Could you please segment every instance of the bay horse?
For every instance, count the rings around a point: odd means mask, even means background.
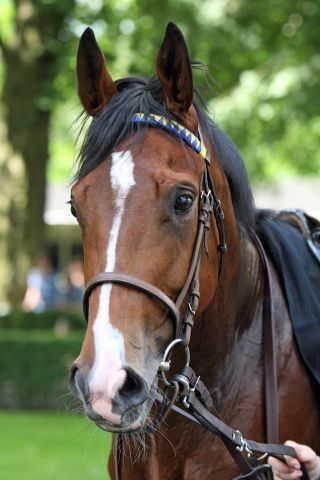
[[[169,23],[155,63],[158,76],[148,79],[131,77],[113,81],[107,69],[105,60],[91,29],[86,29],[80,40],[77,60],[78,92],[85,111],[93,119],[82,145],[78,174],[71,195],[71,211],[78,219],[83,238],[85,282],[89,285],[85,305],[88,324],[81,352],[71,370],[71,389],[82,402],[86,414],[102,429],[121,434],[125,445],[121,461],[121,479],[185,480],[229,479],[238,473],[220,440],[202,427],[173,412],[169,414],[159,431],[152,432],[152,421],[157,412],[155,397],[159,369],[165,350],[176,336],[174,303],[186,283],[195,248],[202,197],[201,190],[206,167],[218,202],[224,211],[223,230],[221,226],[222,210],[216,210],[216,220],[203,239],[198,272],[200,301],[195,312],[184,297],[180,308],[195,313],[190,346],[191,365],[207,387],[221,418],[241,431],[245,436],[261,442],[266,440],[265,413],[263,311],[265,284],[264,266],[252,233],[256,227],[256,211],[242,158],[231,141],[208,116],[201,102],[194,101],[195,92],[189,55],[182,33],[174,24]],[[319,422],[320,413],[315,390],[297,351],[285,298],[276,269],[270,263],[271,293],[275,307],[275,354],[278,376],[279,442],[290,438],[320,450]],[[180,349],[172,358],[172,366],[184,361],[184,349]],[[108,468],[113,479],[118,476],[111,454]],[[139,458],[141,442],[145,448],[143,458]],[[211,164],[202,160],[211,158]]]

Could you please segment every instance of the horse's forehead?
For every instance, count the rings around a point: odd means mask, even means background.
[[[114,153],[118,154],[121,152],[125,153],[125,158],[128,154],[134,165],[136,180],[140,177],[145,181],[146,175],[156,181],[158,177],[162,178],[178,172],[188,175],[195,181],[200,178],[203,168],[203,163],[197,154],[196,154],[188,147],[182,144],[180,140],[169,134],[161,131],[160,129],[151,128],[144,132],[142,138],[136,137],[127,139],[119,144]],[[101,186],[107,182],[112,182],[112,153],[107,156],[103,162],[81,179],[72,187],[72,194],[85,197],[88,190],[99,190]]]
[[[78,179],[76,183],[72,187],[71,192],[71,196],[77,199],[82,200],[86,200],[88,192],[92,193],[91,192],[95,189],[92,187],[98,186],[105,181],[108,176],[108,169],[107,162],[105,161],[99,165],[82,178]]]
[[[171,176],[169,172],[177,172],[189,174],[196,179],[199,179],[203,169],[203,164],[201,157],[194,152],[191,148],[182,143],[180,139],[158,128],[148,128],[143,134],[143,138],[136,137],[118,146],[120,150],[131,149],[133,160],[135,164],[137,175],[147,173],[155,180],[158,174]]]

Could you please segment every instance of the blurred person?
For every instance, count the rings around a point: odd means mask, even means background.
[[[320,480],[320,457],[309,447],[289,440],[285,442],[285,444],[294,448],[298,458],[289,457],[285,457],[286,463],[283,462],[273,457],[269,457],[268,462],[272,467],[274,476],[274,480],[297,480],[301,478],[303,474],[301,467],[301,463],[303,463],[311,480]]]
[[[40,312],[54,307],[56,303],[57,293],[55,282],[55,278],[52,265],[49,259],[46,255],[39,255],[34,266],[29,270],[27,277],[27,287],[22,304],[23,310],[30,312]]]
[[[83,262],[80,257],[74,257],[71,261],[67,268],[67,279],[66,300],[67,304],[74,305],[81,305],[84,291],[84,283]]]

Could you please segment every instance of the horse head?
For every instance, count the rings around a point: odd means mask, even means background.
[[[179,29],[170,22],[159,51],[156,65],[157,77],[147,80],[132,78],[113,81],[107,69],[103,54],[97,44],[92,30],[87,29],[81,37],[77,61],[79,95],[84,109],[93,119],[81,150],[81,162],[77,180],[71,194],[72,212],[77,218],[82,231],[83,240],[85,280],[87,284],[103,272],[105,281],[94,281],[86,297],[87,329],[82,349],[72,368],[71,385],[75,394],[83,403],[86,414],[103,429],[120,432],[136,431],[144,427],[154,400],[153,390],[157,382],[157,373],[165,350],[176,334],[171,303],[175,302],[186,282],[194,252],[199,222],[199,207],[201,200],[201,182],[206,166],[204,158],[177,136],[162,128],[153,128],[132,121],[136,114],[148,116],[154,114],[184,130],[197,143],[207,144],[205,139],[198,139],[199,125],[198,111],[193,102],[193,84],[191,66],[185,41]],[[210,256],[203,254],[200,276],[201,299],[198,311],[202,312],[213,298],[219,274],[219,230],[214,222],[207,240]],[[219,164],[215,162],[213,178],[222,201],[227,208],[233,209],[226,179]],[[139,280],[147,288],[137,288],[134,278]],[[185,297],[181,301],[181,310],[187,308]],[[149,294],[153,286],[157,295]],[[121,276],[129,281],[117,281]],[[216,155],[210,151],[212,162]]]

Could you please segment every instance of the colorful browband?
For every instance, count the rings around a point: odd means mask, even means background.
[[[206,148],[196,136],[191,132],[183,126],[177,122],[160,115],[153,114],[135,113],[131,122],[136,123],[141,123],[147,125],[156,126],[164,129],[178,136],[193,149],[204,158],[206,158],[207,152]]]

